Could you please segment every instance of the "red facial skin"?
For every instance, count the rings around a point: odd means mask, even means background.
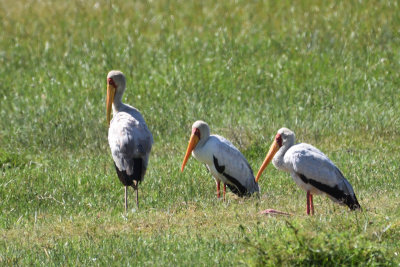
[[[277,143],[279,146],[280,147],[282,147],[282,138],[280,134],[278,133],[275,137],[275,139]]]
[[[197,135],[200,140],[200,130],[198,128],[194,128],[192,131],[192,134],[196,135],[196,137]]]
[[[108,78],[107,80],[108,84],[109,84],[115,87],[116,88],[117,87],[115,83],[112,78]]]

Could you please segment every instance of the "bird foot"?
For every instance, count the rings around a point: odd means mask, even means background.
[[[283,215],[288,216],[292,215],[292,214],[280,211],[279,211],[272,209],[267,209],[265,210],[260,212],[260,214],[273,215]]]

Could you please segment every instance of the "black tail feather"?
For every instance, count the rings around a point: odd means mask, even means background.
[[[362,209],[361,208],[361,207],[357,200],[356,196],[347,194],[344,190],[341,189],[337,186],[332,187],[330,186],[308,178],[304,175],[300,173],[297,173],[297,174],[305,184],[310,184],[322,192],[323,192],[328,195],[333,199],[338,202],[346,205],[352,210]]]
[[[361,207],[355,195],[351,196],[347,195],[343,202],[352,210],[361,210]]]
[[[249,196],[251,195],[246,188],[242,185],[241,185],[239,181],[231,176],[224,173],[222,174],[233,184],[227,184],[227,186],[232,192],[240,197]]]
[[[133,172],[131,175],[127,175],[126,170],[120,171],[114,161],[115,168],[119,179],[124,186],[133,186],[133,181],[141,182],[144,176],[142,172],[145,170],[143,164],[143,160],[140,158],[134,158],[133,161]]]

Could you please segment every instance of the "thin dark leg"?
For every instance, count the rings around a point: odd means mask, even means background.
[[[225,194],[226,196],[226,185],[224,182],[223,193],[223,198],[224,202],[226,199]]]
[[[217,188],[217,198],[220,198],[220,181],[218,180],[216,180]]]
[[[307,215],[310,215],[310,198],[309,195],[310,197],[310,193],[308,190],[307,192]]]
[[[138,188],[138,181],[134,181],[134,186],[133,184],[134,189],[136,192],[136,199],[137,209],[139,209],[139,203]]]
[[[128,208],[127,197],[127,192],[128,188],[129,187],[125,186],[125,213],[126,213]]]
[[[314,209],[313,200],[313,196],[314,195],[310,194],[310,204],[311,214],[314,215]]]

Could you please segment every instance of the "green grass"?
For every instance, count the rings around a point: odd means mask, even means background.
[[[0,265],[138,265],[157,266],[306,265],[400,265],[400,176],[400,8],[397,1],[261,1],[49,1],[18,1],[0,0],[0,213]],[[192,158],[182,174],[179,170],[189,137],[191,124],[198,119],[208,121],[212,131],[228,138],[244,153],[253,169],[257,171],[277,130],[284,125],[295,131],[298,141],[310,143],[324,151],[341,169],[353,186],[363,208],[363,212],[349,212],[347,208],[338,206],[325,197],[315,197],[316,217],[305,216],[305,193],[296,186],[288,174],[279,172],[270,165],[260,181],[262,192],[260,198],[239,199],[229,193],[227,203],[216,200],[214,182],[204,166]],[[131,210],[126,216],[123,212],[123,189],[116,176],[108,146],[105,110],[106,74],[110,69],[120,69],[126,74],[128,87],[123,100],[141,110],[155,139],[147,174],[140,188],[141,208],[135,211],[131,192]],[[258,213],[265,208],[273,208],[293,213],[292,217],[266,217]]]

